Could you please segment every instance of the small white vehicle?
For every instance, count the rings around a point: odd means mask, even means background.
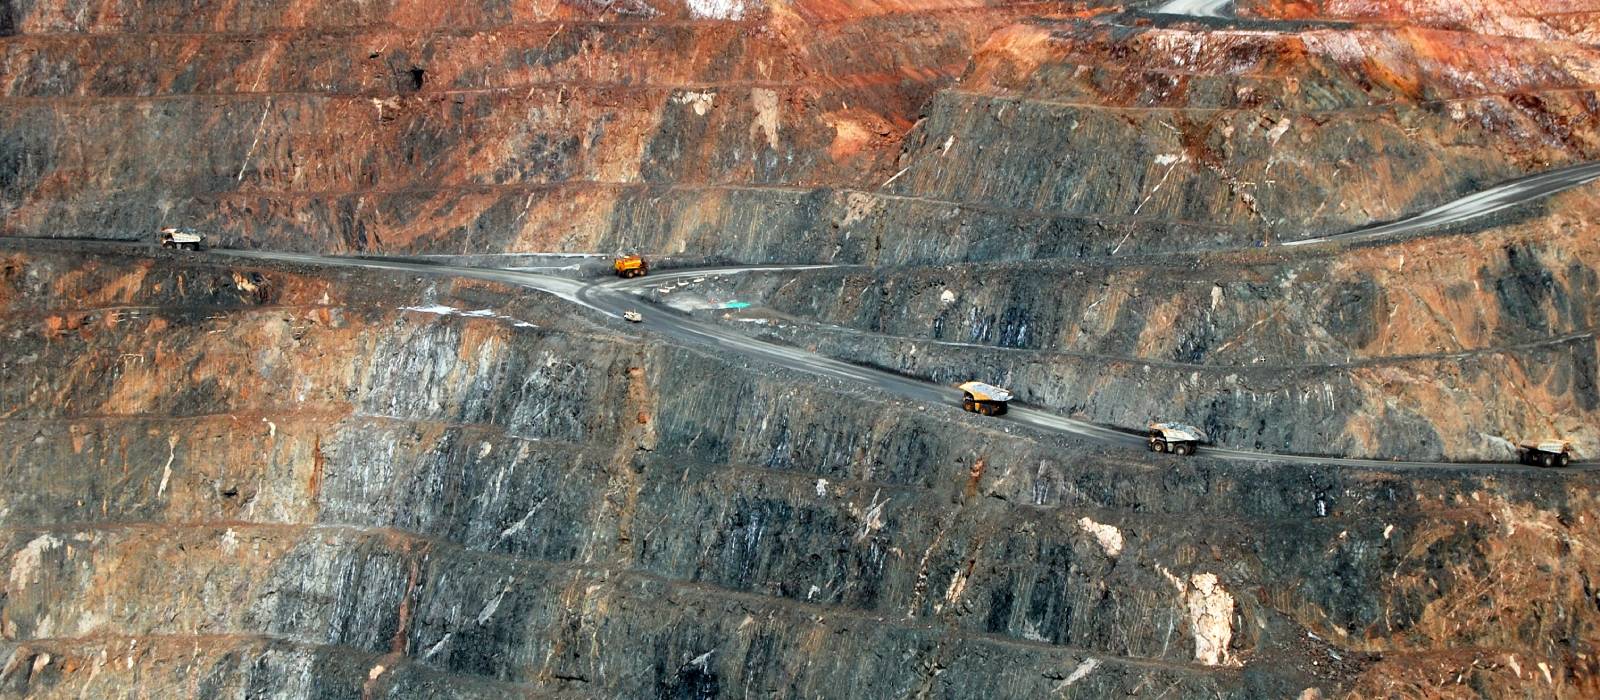
[[[1518,444],[1517,449],[1520,463],[1547,468],[1568,466],[1571,460],[1571,444],[1563,440],[1544,440],[1542,441],[1524,441]]]
[[[1149,447],[1152,451],[1176,454],[1182,456],[1190,455],[1196,452],[1201,442],[1205,441],[1206,437],[1203,431],[1193,426],[1181,423],[1150,423],[1150,434],[1148,440]]]
[[[193,229],[185,227],[169,227],[161,230],[159,239],[161,247],[175,249],[185,249],[193,251],[199,251],[204,249],[204,236]]]
[[[643,318],[642,314],[633,310],[628,310],[622,313],[622,317],[626,320],[635,323],[642,322]]]

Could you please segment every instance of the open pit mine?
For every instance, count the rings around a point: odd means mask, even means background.
[[[1600,698],[1600,0],[325,0],[0,0],[0,698],[1203,698]]]

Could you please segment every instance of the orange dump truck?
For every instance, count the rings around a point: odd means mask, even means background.
[[[617,256],[614,260],[614,270],[619,277],[628,278],[643,276],[648,273],[648,263],[642,256],[635,254]]]

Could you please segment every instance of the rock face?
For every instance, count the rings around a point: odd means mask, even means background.
[[[0,425],[4,459],[6,693],[64,697],[128,688],[208,697],[266,695],[495,697],[552,692],[585,696],[848,695],[1106,695],[1157,685],[1185,696],[1290,697],[1306,690],[1429,688],[1440,673],[1459,674],[1489,695],[1521,688],[1575,697],[1596,691],[1591,658],[1577,655],[1600,618],[1586,583],[1600,575],[1580,551],[1598,545],[1590,473],[1535,472],[1512,480],[1469,469],[1333,470],[1208,460],[1153,466],[1129,464],[1125,453],[991,428],[952,407],[921,408],[845,395],[770,367],[745,367],[671,347],[639,346],[607,321],[571,317],[555,299],[528,298],[502,286],[389,279],[110,256],[7,253],[4,264],[6,418]]]
[[[389,254],[644,253],[657,260],[854,265],[673,284],[671,293],[755,301],[737,326],[827,354],[945,383],[977,378],[1008,384],[1026,403],[1132,430],[1157,417],[1201,424],[1222,446],[1374,458],[1505,460],[1511,437],[1567,437],[1587,459],[1600,454],[1599,250],[1594,185],[1451,228],[1356,244],[1282,245],[1413,214],[1499,181],[1600,156],[1600,6],[1589,2],[1237,0],[1238,19],[1182,20],[1090,2],[627,0],[515,3],[0,0],[0,510],[0,697],[418,697],[1560,697],[1600,696],[1598,473],[1456,465],[1406,468],[1153,456],[864,392],[788,369],[684,348],[552,297],[494,283],[268,264],[19,238],[146,239],[159,225],[197,225],[222,246]]]
[[[994,28],[1055,4],[992,7],[956,2],[919,5],[802,3],[766,7],[743,1],[560,3],[528,5],[387,2],[319,4],[314,10],[268,2],[241,6],[162,2],[130,7],[28,2],[12,9],[15,36],[0,47],[0,118],[34,126],[0,140],[6,233],[140,237],[159,224],[192,223],[217,231],[230,245],[390,252],[591,249],[624,244],[705,248],[728,236],[746,207],[791,208],[798,193],[818,183],[862,186],[889,178],[900,140],[930,92],[963,72],[973,48]],[[634,230],[645,224],[683,228],[682,240]],[[695,231],[697,221],[733,219],[716,231]]]
[[[1510,459],[1511,447],[1501,435],[1564,434],[1586,455],[1600,451],[1595,328],[1597,251],[1592,193],[1585,190],[1552,201],[1551,215],[1472,235],[1429,238],[1375,247],[1296,254],[1242,252],[1203,258],[1051,264],[1017,263],[743,275],[704,290],[692,285],[673,294],[706,293],[761,303],[776,312],[782,324],[760,327],[789,342],[816,346],[827,353],[951,384],[979,374],[1016,388],[1023,400],[1133,429],[1161,416],[1184,415],[1223,443],[1289,452],[1431,459]]]

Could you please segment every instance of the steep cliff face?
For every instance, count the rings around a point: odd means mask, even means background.
[[[65,697],[118,686],[199,696],[313,693],[333,697],[566,692],[583,696],[825,695],[1106,695],[1157,686],[1185,696],[1278,697],[1397,686],[1448,673],[1484,689],[1574,696],[1594,692],[1592,662],[1558,640],[1588,639],[1600,617],[1585,582],[1600,577],[1589,558],[1568,555],[1597,545],[1590,474],[1548,472],[1510,480],[1462,468],[1401,472],[1239,464],[1214,460],[1141,466],[1116,453],[985,423],[952,407],[910,407],[668,347],[639,345],[602,321],[570,318],[557,304],[493,285],[395,282],[372,274],[334,278],[281,268],[181,265],[168,260],[7,254],[5,268],[7,354],[0,391],[12,407],[0,422],[4,458],[6,694]]]
[[[1503,460],[1514,456],[1504,436],[1569,435],[1583,454],[1599,453],[1595,300],[1600,298],[1592,187],[1559,197],[1539,212],[1524,212],[1492,230],[1363,247],[1331,246],[1125,261],[982,264],[881,269],[844,268],[714,279],[650,294],[668,302],[694,294],[752,302],[775,314],[754,328],[831,354],[945,382],[986,375],[1016,388],[1026,400],[1131,429],[1164,416],[1183,415],[1227,444],[1304,453],[1438,459]]]
[[[1154,23],[1122,16],[1024,22],[997,31],[980,49],[959,85],[939,91],[906,141],[903,170],[880,190],[839,193],[816,208],[833,222],[823,259],[875,263],[879,268],[744,278],[715,292],[767,305],[778,314],[770,334],[833,354],[944,382],[984,375],[1017,387],[1027,400],[1129,429],[1175,414],[1205,426],[1228,445],[1389,458],[1507,459],[1513,455],[1505,436],[1549,434],[1574,438],[1585,455],[1596,451],[1595,269],[1592,190],[1434,232],[1439,237],[1303,249],[1277,245],[1409,215],[1523,173],[1594,157],[1594,47],[1579,40],[1506,36],[1441,22],[1420,11],[1383,25],[1338,26],[1284,22]]]
[[[959,87],[941,91],[930,104],[928,121],[908,141],[908,170],[889,191],[944,201],[952,213],[969,204],[1014,222],[1010,230],[945,228],[942,234],[1023,258],[1079,253],[1102,255],[1254,244],[1330,233],[1414,213],[1522,173],[1595,156],[1594,77],[1600,54],[1586,44],[1501,38],[1421,28],[1293,31],[1267,28],[1147,27],[1073,21],[1028,23],[997,32],[981,49]]]
[[[1592,42],[1600,25],[1600,3],[1587,0],[1235,0],[1235,9],[1243,16],[1267,18],[1324,19],[1343,21],[1398,22],[1467,30],[1483,34],[1531,38],[1560,39],[1577,38]]]
[[[1588,41],[1589,6],[1531,8],[1511,3],[1243,3],[1245,16],[1383,20],[1339,29],[1259,21],[1226,27],[1143,20],[1065,3],[1020,4],[640,3],[455,6],[403,3],[212,6],[33,2],[8,5],[12,35],[0,48],[0,117],[30,126],[0,137],[0,207],[5,234],[137,238],[160,225],[202,224],[231,245],[397,252],[606,251],[624,246],[664,254],[748,260],[875,262],[1021,259],[1256,244],[1337,231],[1414,212],[1512,176],[1597,156],[1595,86],[1600,54]],[[1515,20],[1565,29],[1496,33],[1491,27]]]
[[[974,47],[994,28],[1028,14],[1065,8],[1051,3],[991,7],[972,3],[874,4],[703,2],[641,2],[518,5],[375,3],[217,5],[168,2],[134,6],[29,2],[13,10],[16,35],[0,48],[0,118],[32,125],[0,140],[4,227],[11,234],[140,237],[160,224],[199,224],[217,231],[228,244],[321,250],[471,252],[707,244],[732,233],[721,230],[677,240],[633,229],[736,218],[745,207],[788,208],[799,189],[821,184],[862,186],[887,179],[901,138],[930,92],[961,74]]]
[[[556,299],[497,284],[205,259],[143,250],[0,244],[0,696],[636,697],[799,696],[848,697],[1590,697],[1598,695],[1596,473],[1451,466],[1403,469],[1152,456],[896,399],[745,359],[690,350]],[[1127,429],[1156,417],[1200,423],[1224,446],[1388,458],[1504,459],[1507,436],[1572,438],[1585,458],[1600,452],[1595,316],[1600,294],[1593,186],[1448,230],[1361,244],[1279,245],[1416,212],[1509,177],[1596,158],[1599,56],[1593,3],[1239,0],[1239,19],[1160,19],[1093,2],[626,0],[515,3],[0,0],[0,124],[0,184],[0,235],[144,240],[158,225],[199,225],[225,246],[400,254],[641,251],[656,258],[868,265],[676,284],[666,296],[729,295],[761,306],[737,325],[831,355],[944,382],[978,377],[1011,385],[1026,402]]]

